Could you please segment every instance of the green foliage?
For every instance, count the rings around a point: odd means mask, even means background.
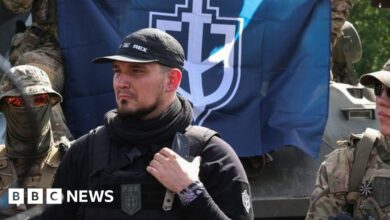
[[[362,42],[363,52],[362,59],[357,63],[353,65],[358,75],[366,73],[380,70],[385,62],[390,58],[390,8],[375,8],[370,5],[371,0],[354,0],[355,2],[348,20],[354,25],[360,36]]]

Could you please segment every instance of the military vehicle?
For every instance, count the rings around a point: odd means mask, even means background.
[[[341,83],[330,80],[329,108],[327,124],[322,139],[319,156],[315,160],[294,147],[285,147],[281,149],[270,153],[273,161],[266,163],[258,176],[250,180],[253,193],[253,203],[256,218],[274,218],[295,217],[300,220],[305,216],[309,203],[309,198],[314,188],[316,174],[319,166],[325,155],[329,153],[338,147],[337,140],[348,139],[351,133],[362,133],[368,127],[377,129],[378,125],[375,116],[375,97],[372,89],[366,88],[360,85]],[[355,83],[359,81],[353,71],[352,64],[356,63],[361,59],[362,53],[362,48],[359,36],[353,25],[349,22],[346,22],[342,29],[342,35],[336,44],[333,53],[333,76],[339,80],[341,79],[350,83]]]
[[[375,105],[373,91],[362,86],[335,82],[331,80],[330,85],[328,122],[324,133],[318,158],[314,159],[297,148],[289,145],[267,154],[260,167],[252,167],[244,161],[250,179],[252,190],[254,211],[256,219],[293,219],[304,219],[309,203],[309,198],[314,186],[317,170],[325,155],[337,148],[336,140],[347,139],[350,133],[362,133],[366,127],[378,128],[375,116]],[[361,57],[361,46],[359,36],[351,24],[347,23],[343,31],[343,36],[334,51],[335,63],[333,67],[334,74],[352,73],[352,64],[357,62]],[[0,73],[4,73],[9,67],[7,56],[10,41],[15,29],[15,23],[19,18],[28,22],[28,14],[15,16],[10,13],[0,4]],[[5,128],[5,122],[0,115],[0,138]]]

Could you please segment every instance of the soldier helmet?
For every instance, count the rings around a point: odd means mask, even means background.
[[[332,60],[334,63],[343,64],[347,64],[347,59],[352,64],[356,63],[361,60],[362,54],[362,46],[360,38],[358,33],[355,28],[350,22],[346,21],[342,27],[341,32],[342,30],[342,35],[338,38],[336,43],[333,49],[332,54],[333,57]]]
[[[13,96],[28,95],[28,96],[37,94],[48,93],[51,97],[51,102],[52,106],[62,101],[62,96],[52,88],[50,81],[46,73],[41,69],[37,67],[29,65],[21,65],[10,68],[5,74],[3,74],[0,79],[0,103],[4,97]],[[18,82],[16,86],[14,82]]]
[[[384,65],[382,69],[382,70],[375,72],[365,74],[361,76],[360,80],[361,84],[366,86],[371,85],[375,84],[374,83],[379,81],[380,82],[387,86],[385,87],[390,87],[390,58]]]

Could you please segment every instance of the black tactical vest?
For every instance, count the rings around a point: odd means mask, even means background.
[[[108,136],[105,127],[99,127],[88,134],[88,144],[93,160],[91,164],[91,169],[89,177],[88,189],[93,190],[113,190],[113,195],[114,201],[109,203],[103,202],[81,204],[78,214],[79,219],[135,219],[139,220],[150,219],[167,219],[172,220],[179,219],[183,219],[183,215],[180,200],[175,196],[173,203],[172,209],[167,211],[163,209],[163,204],[166,188],[151,175],[146,171],[146,167],[153,158],[154,154],[160,150],[163,146],[154,146],[130,147],[128,152],[120,153],[116,152],[118,156],[113,157],[116,161],[109,161],[109,155],[113,155],[116,147],[109,143]],[[188,156],[195,156],[200,154],[203,148],[213,136],[218,134],[216,132],[209,129],[197,126],[190,126],[186,131],[184,135],[188,138],[190,150]]]

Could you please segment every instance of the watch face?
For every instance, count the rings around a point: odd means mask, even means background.
[[[203,192],[204,188],[203,184],[197,181],[196,181],[192,183],[188,186],[188,187],[184,189],[178,194],[179,198],[184,206],[188,204],[194,200]]]
[[[187,202],[190,202],[198,196],[193,192],[189,192],[185,194],[184,197]]]

